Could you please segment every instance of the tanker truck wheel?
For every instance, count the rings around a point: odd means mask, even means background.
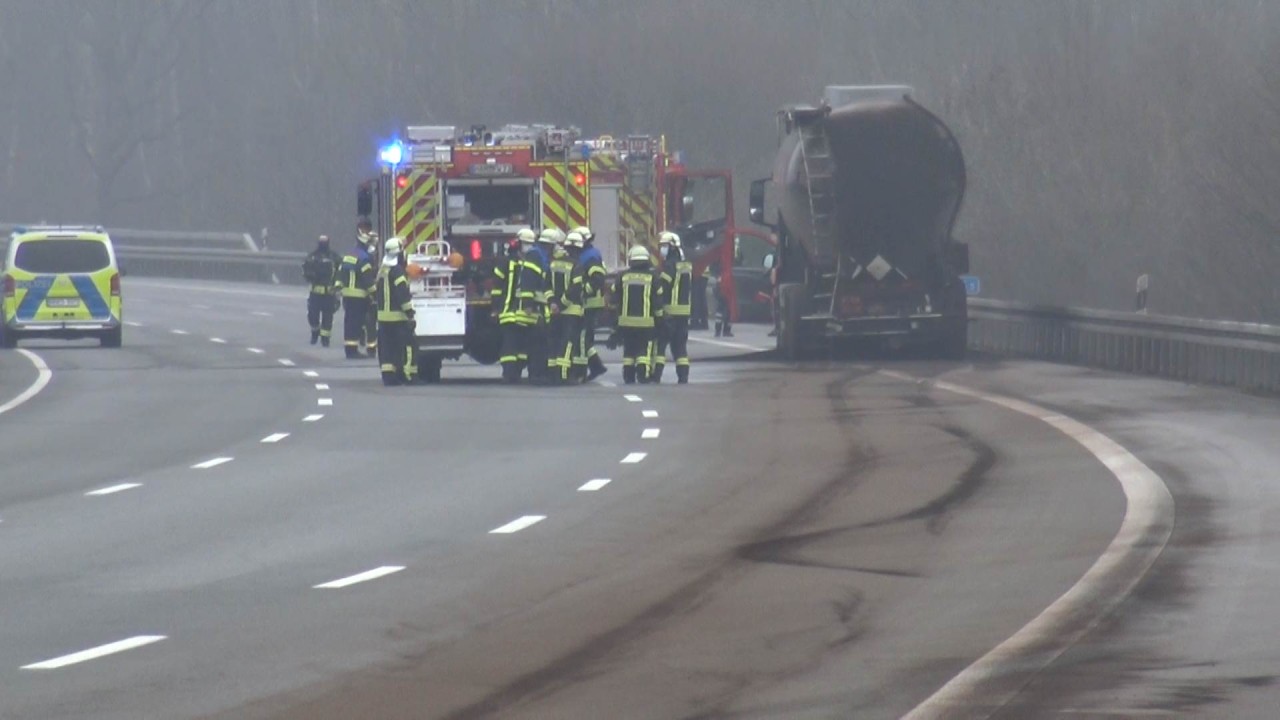
[[[801,334],[801,320],[808,303],[808,289],[802,284],[792,283],[780,285],[778,290],[779,308],[779,319],[776,343],[778,353],[785,359],[791,361],[803,360],[804,352]]]

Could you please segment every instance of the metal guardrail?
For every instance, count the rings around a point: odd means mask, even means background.
[[[1030,304],[980,299],[970,299],[969,348],[1006,356],[1031,358],[1196,383],[1226,385],[1254,392],[1280,392],[1280,326],[1148,315],[1111,311],[1037,306]]]
[[[293,251],[262,251],[232,250],[216,248],[166,248],[144,247],[116,243],[115,247],[120,264],[127,275],[172,277],[178,278],[264,282],[280,284],[304,284],[302,269],[305,253]]]

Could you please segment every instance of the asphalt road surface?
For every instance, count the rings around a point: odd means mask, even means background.
[[[383,389],[373,361],[306,344],[305,301],[298,290],[275,287],[136,279],[127,283],[125,348],[107,351],[90,342],[25,342],[0,361],[0,718],[514,718],[1277,717],[1279,564],[1279,407],[1272,399],[1035,363],[987,360],[781,363],[752,350],[768,345],[763,329],[741,326],[732,340],[695,333],[692,384],[622,387],[617,366],[599,382],[576,388],[504,388],[494,367],[447,363],[441,386]]]

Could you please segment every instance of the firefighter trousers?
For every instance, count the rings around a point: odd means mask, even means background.
[[[376,355],[377,351],[379,334],[377,318],[377,310],[376,303],[370,298],[367,315],[365,323],[365,336],[367,340],[367,349],[370,356]]]
[[[416,382],[416,339],[414,331],[414,323],[410,320],[382,321],[378,326],[379,337],[378,348],[378,355],[382,378],[384,385],[398,385]]]
[[[528,346],[530,341],[531,329],[529,324],[516,321],[505,321],[500,323],[501,341],[500,362],[502,366],[504,383],[519,383],[523,371],[529,360]]]
[[[557,317],[558,323],[554,337],[553,349],[555,354],[553,360],[557,377],[562,383],[585,378],[586,359],[583,353],[584,316],[563,314]]]
[[[589,370],[588,376],[594,378],[605,372],[605,367],[596,347],[595,335],[599,322],[600,308],[587,308],[583,318],[582,341],[582,357]]]
[[[333,317],[335,308],[335,299],[332,294],[311,292],[308,297],[307,308],[307,313],[313,341],[317,338],[323,339],[325,345],[328,345],[332,330]]]
[[[676,365],[678,377],[681,382],[687,382],[690,362],[688,352],[689,316],[667,316],[660,323],[657,335],[653,373],[655,379],[661,379],[666,361],[668,348]]]
[[[552,376],[549,364],[551,357],[551,323],[543,319],[529,328],[527,352],[529,380],[542,383],[548,382]]]
[[[649,382],[650,376],[651,358],[653,353],[654,337],[654,328],[642,328],[620,327],[619,332],[623,349],[623,379],[625,384],[632,384],[636,382],[645,383]]]
[[[343,296],[344,322],[344,348],[348,357],[358,357],[360,347],[371,344],[371,340],[368,334],[367,323],[370,303],[368,297]],[[372,342],[373,347],[377,346],[376,337]]]

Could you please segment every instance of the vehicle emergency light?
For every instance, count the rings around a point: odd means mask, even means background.
[[[574,184],[580,187],[586,185],[586,177],[585,173],[578,172],[575,173],[573,178]]]
[[[479,261],[482,257],[482,247],[480,239],[472,239],[470,243],[470,259],[473,261]]]
[[[407,173],[398,175],[396,179],[396,184],[398,188],[403,189],[409,186],[409,177]]]
[[[403,158],[404,154],[404,147],[398,140],[381,148],[378,155],[380,162],[393,166],[399,165]]]

